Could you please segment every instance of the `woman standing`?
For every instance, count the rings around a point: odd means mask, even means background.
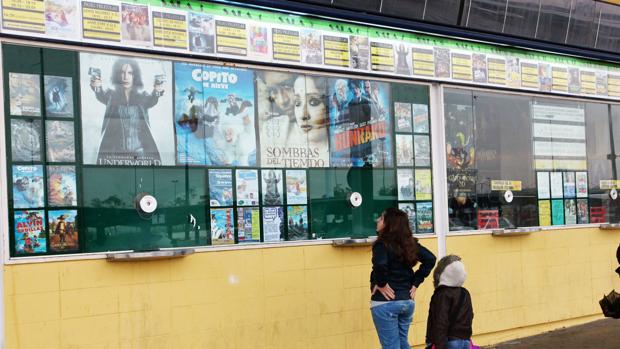
[[[378,219],[376,225],[378,237],[373,246],[372,271],[370,278],[372,294],[371,299],[371,312],[376,330],[383,349],[409,349],[408,334],[415,306],[415,294],[418,287],[430,273],[435,264],[436,258],[429,250],[419,244],[410,229],[408,215],[404,212],[395,208],[387,208]],[[420,267],[414,273],[413,268],[420,261]]]

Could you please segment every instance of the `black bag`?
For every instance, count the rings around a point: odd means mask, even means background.
[[[602,310],[605,317],[609,317],[617,319],[620,319],[620,294],[612,290],[609,294],[604,296],[599,302]]]

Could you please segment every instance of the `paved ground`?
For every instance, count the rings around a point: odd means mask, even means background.
[[[608,319],[603,319],[586,324],[577,326],[560,329],[534,336],[502,343],[484,348],[486,349],[529,349],[531,348],[542,349],[620,349],[620,320]]]

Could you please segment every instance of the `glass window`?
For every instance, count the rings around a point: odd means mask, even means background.
[[[539,39],[559,43],[565,43],[572,1],[560,0],[546,0],[541,2],[541,7],[536,38]]]
[[[381,8],[381,13],[387,15],[394,16],[411,19],[422,19],[424,14],[425,4],[426,6],[426,0],[383,0]]]
[[[525,37],[532,38],[535,36],[540,5],[540,0],[509,0],[507,6],[506,15],[506,19],[503,33]]]
[[[457,25],[459,22],[459,15],[465,0],[437,0],[429,1],[427,0],[426,7],[424,14],[424,20],[437,23],[451,25]]]
[[[381,0],[333,0],[332,3],[333,6],[357,10],[362,9],[366,12],[379,12],[381,5]]]
[[[505,17],[507,0],[471,0],[465,13],[463,14],[467,16],[465,23],[468,28],[478,29],[493,32],[502,32]]]
[[[566,43],[578,46],[587,47],[593,47],[596,33],[596,27],[594,19],[596,3],[590,0],[573,0],[573,7],[571,14],[568,31],[568,35]]]
[[[597,15],[598,33],[597,33],[595,46],[596,48],[613,52],[618,52],[620,49],[620,6],[596,2],[597,10]]]

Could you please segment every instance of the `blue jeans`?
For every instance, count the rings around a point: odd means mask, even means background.
[[[469,340],[457,339],[453,339],[455,340],[450,340],[447,342],[446,349],[469,349],[470,347],[470,342]]]
[[[412,320],[415,307],[415,302],[412,300],[401,300],[397,301],[393,301],[371,308],[371,312],[373,320],[382,348],[383,349],[411,349],[408,340],[408,332]]]

